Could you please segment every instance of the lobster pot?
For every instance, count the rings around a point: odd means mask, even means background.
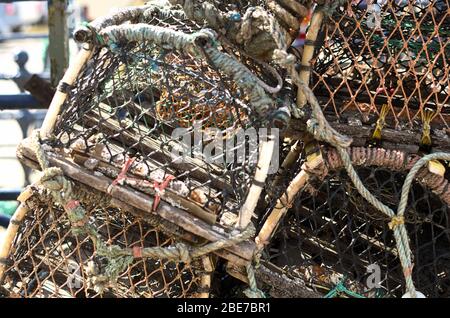
[[[25,297],[44,298],[127,297],[204,297],[208,295],[210,274],[210,260],[206,257],[189,264],[178,263],[163,260],[147,259],[138,260],[120,275],[114,287],[100,291],[94,277],[105,265],[105,260],[96,254],[92,241],[87,237],[74,235],[66,213],[63,208],[53,203],[51,198],[42,193],[36,192],[27,202],[30,211],[22,221],[12,245],[0,291],[3,297],[21,298]],[[120,209],[109,206],[102,195],[79,184],[80,188],[85,187],[78,194],[90,199],[83,200],[91,224],[96,227],[103,238],[113,244],[120,247],[141,246],[165,247],[174,244],[173,226],[167,229],[155,216],[132,215]]]
[[[420,125],[421,116],[424,109],[428,108],[442,113],[434,119],[433,127],[441,129],[449,127],[446,121],[447,109],[450,103],[449,90],[450,22],[449,12],[450,2],[446,0],[418,1],[414,0],[407,1],[390,0],[386,1],[352,1],[338,7],[330,19],[325,22],[318,40],[316,60],[313,71],[313,88],[330,120],[337,117],[356,126],[374,124],[383,104],[388,104],[389,108],[386,118],[390,128],[403,129],[417,129]]]
[[[306,285],[318,292],[329,297],[401,297],[404,293],[405,283],[393,232],[389,226],[390,219],[363,199],[349,178],[335,149],[322,147],[323,164],[322,168],[311,171],[309,181],[300,191],[293,204],[280,224],[264,254],[266,259],[291,275],[304,281]],[[450,297],[450,225],[449,214],[450,192],[447,179],[432,173],[426,168],[421,168],[410,190],[408,203],[405,215],[405,225],[409,237],[414,267],[412,273],[412,277],[417,289],[428,297]],[[398,151],[394,151],[377,148],[354,147],[349,150],[355,168],[363,183],[369,191],[385,204],[394,209],[398,206],[403,183],[407,173],[420,156]],[[345,292],[336,286],[345,287]]]
[[[66,179],[73,184],[71,198],[81,205],[86,212],[89,226],[97,231],[97,240],[107,245],[130,249],[138,246],[143,248],[175,246],[179,241],[192,247],[204,245],[208,241],[226,238],[235,226],[253,180],[259,156],[257,143],[269,133],[259,129],[274,106],[258,85],[249,81],[253,75],[246,67],[246,58],[229,47],[224,47],[214,38],[214,34],[185,19],[183,12],[142,8],[140,12],[124,11],[110,19],[104,19],[77,34],[78,39],[90,32],[92,36],[88,41],[92,52],[81,68],[74,83],[61,83],[56,96],[67,94],[52,122],[52,109],[46,119],[46,138],[42,137],[40,146],[51,166],[61,169]],[[119,274],[116,284],[106,286],[100,291],[96,283],[90,284],[89,271],[106,274],[92,240],[85,235],[76,236],[71,231],[71,224],[60,203],[53,200],[55,194],[38,186],[39,194],[26,201],[29,211],[17,232],[7,259],[7,266],[1,282],[5,293],[22,296],[87,297],[103,296],[130,297],[187,297],[208,295],[213,264],[209,255],[198,257],[189,262],[166,261],[157,257],[137,260]],[[31,167],[38,169],[40,161],[30,140],[25,140],[19,150],[19,157]],[[237,260],[245,250],[247,260],[251,260],[251,249],[240,246],[231,248],[232,252],[221,251],[225,258]],[[273,79],[258,68],[254,71],[270,83]],[[229,69],[216,60],[218,56],[228,62]],[[247,76],[244,80],[237,78],[236,72]]]
[[[243,135],[249,131],[259,137],[259,118],[249,105],[250,97],[234,80],[219,70],[205,58],[199,59],[186,52],[168,49],[149,40],[119,41],[107,48],[97,48],[70,93],[55,126],[55,139],[51,144],[51,148],[68,150],[75,162],[86,167],[93,165],[92,169],[114,179],[131,158],[135,159],[128,172],[137,178],[124,181],[135,189],[145,191],[152,187],[154,182],[162,182],[169,177],[174,180],[165,192],[165,199],[177,198],[174,203],[198,212],[200,218],[212,222],[226,212],[237,212],[245,199],[258,158],[258,147],[245,141]],[[160,23],[164,28],[194,32],[195,26],[190,23],[179,25]]]

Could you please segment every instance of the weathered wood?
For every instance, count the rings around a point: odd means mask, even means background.
[[[272,264],[264,262],[256,269],[255,275],[257,280],[265,283],[272,287],[270,291],[271,296],[276,297],[283,298],[322,298],[322,295],[308,288],[305,284],[305,282],[298,278],[290,277],[284,272]]]
[[[245,229],[251,221],[251,218],[259,199],[268,174],[273,153],[275,146],[275,141],[273,136],[268,136],[268,140],[262,143],[258,161],[257,168],[255,173],[254,180],[250,188],[245,202],[240,211],[239,215],[239,219],[237,225],[241,229]]]
[[[65,101],[67,96],[67,92],[58,90],[55,94],[50,105],[50,106],[40,130],[40,135],[42,139],[45,139],[51,137],[57,118]],[[89,60],[93,53],[93,48],[86,44],[83,46],[74,62],[70,65],[69,69],[65,72],[63,77],[61,81],[62,82],[68,85],[73,85],[77,77],[88,60]]]
[[[123,211],[129,213],[134,216],[145,221],[152,222],[154,216],[149,214],[148,212],[137,209],[124,202],[121,201],[115,198],[111,198],[111,205],[121,209]],[[164,233],[169,235],[173,235],[185,241],[189,242],[193,244],[198,244],[204,240],[200,238],[191,233],[181,230],[181,234],[178,228],[174,229],[164,223],[160,223],[158,226]]]
[[[12,244],[19,228],[21,223],[29,210],[26,204],[26,200],[31,196],[32,192],[32,187],[28,186],[22,193],[18,198],[21,203],[16,210],[12,217],[8,227],[5,233],[1,242],[0,249],[0,281],[2,281],[4,273],[6,266],[4,263],[9,256]]]
[[[383,148],[397,150],[403,150],[409,153],[416,153],[418,150],[420,142],[421,134],[410,131],[403,130],[397,130],[389,128],[383,128],[382,133],[382,140],[381,145]],[[341,123],[334,120],[330,115],[329,119],[330,125],[339,132],[353,138],[352,146],[365,146],[372,136],[374,128],[367,125],[363,125],[355,126]],[[305,137],[306,127],[302,121],[293,119],[285,133],[285,136],[295,139],[301,139]],[[450,137],[432,134],[433,150],[435,152],[439,151],[450,152]]]
[[[137,191],[127,187],[115,186],[110,190],[110,196],[115,198],[137,209],[156,214],[187,231],[210,241],[215,241],[225,239],[225,235],[213,229],[205,222],[194,217],[187,212],[172,206],[161,200],[157,211],[153,212],[153,199]],[[65,175],[77,181],[104,193],[108,193],[112,180],[103,175],[97,175],[86,169],[81,167],[61,156],[51,153],[47,153],[50,164],[61,168]],[[249,240],[226,249],[245,260],[251,260],[255,246],[253,242]],[[36,161],[35,155],[29,139],[26,139],[21,143],[19,151],[22,157],[26,157],[30,160]],[[226,231],[216,224],[215,228],[221,231]]]
[[[301,170],[291,182],[286,190],[279,199],[263,225],[255,240],[257,245],[258,250],[262,250],[264,247],[270,240],[281,219],[287,212],[299,191],[304,187],[309,178],[309,174],[305,171],[309,169],[314,169],[320,166],[323,162],[322,157],[318,156],[313,162],[306,163],[303,165]]]
[[[201,292],[196,294],[196,298],[209,298],[210,293],[209,291],[211,287],[212,275],[213,270],[214,272],[214,267],[210,255],[205,255],[204,257],[203,255],[201,262],[202,262],[203,270],[206,272],[201,275],[200,283],[200,287],[204,290]]]
[[[307,42],[305,42],[302,58],[301,66],[305,67],[299,72],[299,79],[309,87],[310,75],[311,61],[313,57],[315,49],[314,45],[307,44]],[[317,39],[318,34],[321,28],[322,22],[324,16],[323,12],[319,10],[315,12],[312,16],[309,28],[306,37],[305,41],[314,43]],[[301,89],[298,89],[297,94],[297,105],[302,108],[306,103],[306,97]]]
[[[166,188],[164,192],[160,194],[161,198],[169,202],[174,202],[176,206],[182,207],[182,209],[187,211],[211,225],[216,222],[217,216],[214,214],[205,210],[198,204],[186,198],[182,197],[174,192],[170,188]],[[120,168],[111,164],[101,160],[100,158],[96,157],[97,160],[100,160],[97,167],[106,168],[101,170],[103,174],[113,179],[117,178],[120,172]],[[124,180],[125,184],[139,191],[153,195],[155,194],[155,191],[147,186],[145,187],[139,183],[131,183]],[[82,166],[90,157],[86,155],[80,153],[73,156],[74,162]],[[144,176],[140,175],[139,177],[141,178]]]
[[[211,186],[217,189],[226,189],[229,193],[233,193],[233,187],[223,178],[216,174],[221,172],[219,168],[214,169],[214,165],[208,165],[204,162],[195,158],[183,158],[182,162],[176,162],[171,158],[171,154],[166,151],[161,151],[161,142],[150,137],[148,137],[142,140],[139,137],[142,132],[130,128],[124,131],[118,122],[110,118],[107,119],[99,117],[96,113],[92,112],[84,115],[85,120],[83,124],[93,127],[98,127],[102,132],[114,135],[121,131],[120,137],[126,142],[130,144],[139,144],[142,149],[146,151],[149,156],[160,162],[166,163],[170,166],[181,171],[188,171],[191,176],[206,184],[209,182]],[[145,131],[143,127],[140,128]]]

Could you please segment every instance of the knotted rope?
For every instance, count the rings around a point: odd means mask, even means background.
[[[273,108],[275,102],[266,94],[265,89],[271,92],[272,88],[265,85],[260,85],[262,81],[240,62],[233,57],[218,50],[217,47],[217,35],[212,29],[203,29],[195,33],[189,34],[157,26],[145,24],[130,24],[132,25],[110,26],[100,31],[103,42],[108,44],[113,51],[117,49],[117,44],[126,42],[135,41],[141,42],[147,40],[155,44],[164,48],[187,53],[199,59],[206,58],[219,70],[225,74],[233,78],[236,84],[249,94],[250,104],[259,115],[266,117],[268,109]]]

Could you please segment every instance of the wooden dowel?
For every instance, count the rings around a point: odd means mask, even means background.
[[[275,141],[273,136],[269,136],[267,141],[263,142],[260,149],[259,157],[253,183],[252,184],[248,193],[246,200],[239,213],[238,228],[243,229],[247,227],[251,220],[252,215],[256,207],[269,171],[271,161],[275,145]]]
[[[308,86],[311,72],[309,68],[311,68],[311,61],[314,55],[315,45],[310,43],[315,43],[318,34],[320,30],[323,17],[323,11],[316,11],[313,15],[311,19],[311,23],[307,33],[303,52],[301,65],[307,68],[300,70],[299,75],[299,79],[303,82]],[[300,88],[297,93],[297,105],[302,108],[306,103],[306,98]]]
[[[9,256],[13,241],[16,235],[21,223],[28,212],[29,211],[26,202],[32,195],[32,190],[31,186],[28,186],[17,199],[21,202],[13,215],[7,229],[0,246],[0,280],[1,282],[7,265],[3,263]]]
[[[321,156],[319,156],[311,162],[304,164],[300,172],[292,181],[289,185],[286,191],[277,201],[276,205],[265,222],[258,235],[255,240],[255,241],[259,250],[263,248],[265,244],[269,241],[278,225],[281,219],[285,214],[291,205],[295,198],[297,194],[305,185],[308,180],[309,176],[305,169],[311,170],[316,168],[324,162]]]
[[[203,270],[206,272],[201,275],[200,283],[200,287],[204,290],[195,296],[198,298],[209,298],[210,293],[209,290],[211,287],[211,283],[212,279],[211,278],[214,267],[210,255],[205,255],[207,256],[203,256],[201,261],[203,266]]]
[[[277,189],[283,181],[284,177],[284,172],[290,169],[295,162],[296,162],[300,155],[302,148],[299,144],[300,143],[297,139],[291,147],[289,152],[286,156],[277,173],[270,187],[270,188],[275,189]]]
[[[67,96],[67,92],[58,89],[55,94],[50,105],[40,130],[40,135],[41,139],[46,139],[50,137],[52,133],[58,116],[65,101]],[[85,43],[82,48],[78,54],[74,62],[71,64],[61,80],[61,83],[65,83],[69,86],[73,85],[76,79],[80,73],[83,67],[86,63],[91,57],[93,53],[93,48]]]

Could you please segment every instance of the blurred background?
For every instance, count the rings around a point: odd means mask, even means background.
[[[59,56],[57,49],[63,50],[61,34],[54,36],[59,30],[65,30],[68,41],[67,47],[68,51],[66,60],[70,60],[78,52],[78,47],[71,38],[72,31],[83,22],[92,20],[107,13],[113,9],[133,5],[142,5],[147,1],[131,0],[112,0],[108,1],[74,0],[26,1],[0,0],[0,241],[11,216],[17,207],[16,197],[23,187],[33,180],[34,176],[32,172],[24,168],[16,158],[16,148],[20,141],[32,132],[35,128],[39,128],[46,113],[46,101],[36,100],[27,90],[27,83],[35,73],[38,77],[37,86],[43,83],[51,87],[55,87],[65,69],[55,70],[63,66],[50,63],[50,55]],[[51,11],[62,9],[66,16],[61,20],[62,15]],[[49,33],[53,39],[53,49],[49,46]],[[66,23],[67,28],[58,28],[57,23]]]

